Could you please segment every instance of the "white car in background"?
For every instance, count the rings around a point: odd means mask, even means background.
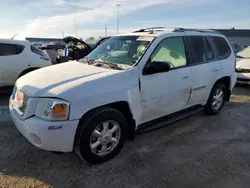
[[[51,62],[50,58],[47,53],[42,51],[30,44],[30,42],[26,41],[7,39],[0,39],[0,87],[13,86],[18,78],[26,74],[27,73],[37,69],[51,65]]]
[[[250,84],[250,46],[241,51],[236,54],[237,63],[236,64],[237,79],[237,83],[248,84]]]

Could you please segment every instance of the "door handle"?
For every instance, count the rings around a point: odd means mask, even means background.
[[[219,70],[219,68],[213,68],[212,71],[214,72],[218,72]]]
[[[186,75],[181,78],[183,79],[188,79],[189,77],[189,75]]]

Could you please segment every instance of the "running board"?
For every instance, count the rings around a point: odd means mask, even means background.
[[[143,133],[157,129],[158,129],[167,125],[169,125],[181,120],[182,120],[196,114],[201,112],[202,110],[203,112],[203,106],[199,106],[192,107],[181,111],[167,116],[165,116],[161,118],[148,122],[138,126],[137,130],[136,131],[137,134]]]

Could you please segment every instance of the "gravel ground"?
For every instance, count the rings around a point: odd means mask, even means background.
[[[17,130],[9,119],[8,111],[1,110],[0,119],[5,120],[0,123],[0,187],[60,187],[82,187],[86,188],[105,187],[131,187],[129,188],[138,187],[142,188],[151,187],[155,188],[159,187],[190,188],[196,187],[211,188],[249,188],[250,178],[250,118],[249,114],[250,110],[250,88],[240,86],[236,87],[230,103],[226,104],[222,112],[216,116],[206,116],[201,113],[169,126],[148,133],[137,135],[136,139],[132,142],[128,142],[120,154],[112,160],[103,164],[91,166],[79,160],[77,156],[73,153],[65,154],[57,154],[40,150],[32,146]]]

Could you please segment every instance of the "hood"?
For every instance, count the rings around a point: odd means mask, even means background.
[[[247,58],[243,59],[245,58],[237,58],[236,68],[247,69],[249,69],[250,71],[250,59],[245,59]]]
[[[75,46],[77,43],[79,43],[88,47],[91,48],[91,46],[90,46],[86,43],[83,41],[71,36],[69,36],[64,38],[63,39],[64,43],[67,44],[71,42],[73,42]]]
[[[28,95],[31,97],[46,97],[57,96],[61,93],[68,90],[90,81],[101,78],[118,73],[121,71],[111,69],[107,69],[73,61],[71,61],[66,63],[55,65],[50,66],[33,71],[19,78],[16,83],[16,86],[24,91]]]

